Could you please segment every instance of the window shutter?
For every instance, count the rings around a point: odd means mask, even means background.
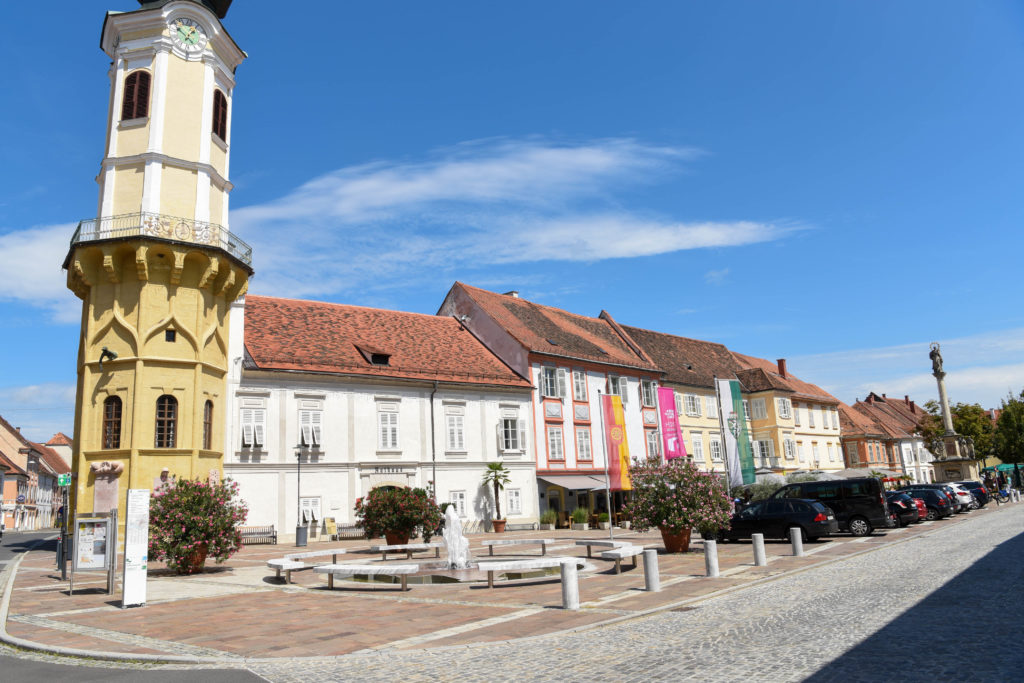
[[[524,419],[517,419],[516,423],[518,434],[518,441],[517,448],[525,453],[526,449],[526,423]]]
[[[625,377],[620,376],[618,379],[619,385],[619,394],[624,405],[628,402],[628,383]]]
[[[683,413],[682,404],[682,397],[680,393],[674,391],[674,396],[675,408],[677,417]]]
[[[506,450],[504,439],[504,419],[499,419],[496,425],[497,448],[500,453]]]
[[[137,89],[137,85],[140,72],[134,72],[125,79],[122,106],[122,112],[121,116],[122,120],[129,120],[134,117],[135,103]]]
[[[150,74],[147,72],[136,72],[138,77],[137,87],[135,95],[135,101],[134,112],[132,118],[143,118],[148,116],[148,109],[150,86]]]
[[[322,444],[321,431],[321,423],[322,413],[319,411],[313,411],[311,414],[311,421],[313,444],[318,446]]]
[[[557,369],[558,395],[561,398],[567,398],[567,371],[563,369]]]
[[[247,447],[252,446],[254,441],[253,430],[253,424],[243,424],[242,435],[242,446]]]

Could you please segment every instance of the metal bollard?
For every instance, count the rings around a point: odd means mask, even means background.
[[[711,578],[715,578],[719,576],[719,567],[717,551],[717,542],[714,540],[704,540],[704,549],[706,573],[706,577]]]
[[[752,536],[752,540],[754,556],[754,562],[755,566],[766,566],[767,563],[764,542],[764,535],[761,533],[754,533]]]
[[[561,575],[562,600],[564,609],[574,610],[578,610],[580,606],[577,565],[575,560],[567,562],[562,562],[560,566]]]
[[[645,589],[649,592],[660,592],[660,579],[657,550],[653,549],[648,549],[643,551],[643,559],[645,582]]]
[[[800,557],[804,555],[802,536],[802,529],[794,527],[789,530],[793,554],[795,556]]]

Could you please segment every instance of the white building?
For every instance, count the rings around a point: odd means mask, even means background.
[[[468,530],[482,530],[493,516],[493,491],[480,483],[487,463],[502,460],[510,472],[511,482],[502,493],[501,512],[510,524],[537,521],[533,440],[526,426],[531,406],[531,384],[496,357],[454,318],[277,298],[250,296],[232,306],[229,397],[224,473],[237,481],[250,510],[247,525],[275,525],[282,540],[292,534],[301,513],[312,538],[326,516],[341,525],[354,524],[354,501],[379,485],[429,488],[434,481],[439,502],[454,502]]]

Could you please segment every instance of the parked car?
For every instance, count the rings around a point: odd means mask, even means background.
[[[954,489],[947,483],[923,483],[904,486],[899,490],[904,490],[911,488],[932,489],[940,492],[946,497],[947,501],[951,504],[953,513],[960,512],[965,512],[970,510],[970,500],[961,500]]]
[[[917,507],[919,515],[919,521],[924,521],[927,517],[927,506],[924,500],[918,497],[915,497],[910,494],[907,495],[911,495],[911,499],[913,500]]]
[[[904,526],[919,521],[918,507],[912,498],[904,492],[896,491],[890,491],[885,494],[891,511],[895,513],[897,525]]]
[[[847,531],[856,536],[864,536],[869,534],[876,528],[895,527],[894,521],[890,518],[882,485],[879,479],[871,477],[840,480],[829,480],[788,484],[776,491],[769,499],[790,498],[810,499],[819,501],[834,512],[840,531]]]
[[[977,500],[970,490],[958,483],[954,482],[947,482],[948,486],[954,490],[962,507],[966,506],[966,510],[971,510],[978,509],[978,505]]]
[[[984,507],[989,502],[990,498],[987,490],[981,482],[975,481],[959,481],[961,482],[956,482],[972,493],[977,501],[979,508]]]
[[[801,529],[802,537],[804,541],[813,541],[837,532],[838,523],[833,511],[817,501],[787,498],[783,499],[770,499],[754,502],[732,517],[730,529],[721,531],[719,535],[719,540],[736,540],[742,538],[750,538],[753,533],[762,533],[767,538],[776,538],[789,539],[789,530],[795,527]]]
[[[916,498],[919,498],[925,502],[927,509],[927,514],[926,519],[931,520],[935,520],[944,518],[954,515],[953,508],[944,490],[932,488],[904,488],[903,491]]]

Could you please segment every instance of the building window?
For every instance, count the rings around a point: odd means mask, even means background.
[[[829,409],[832,416],[832,429],[839,429],[839,420],[838,411],[835,409]]]
[[[713,396],[705,396],[705,413],[708,418],[717,418],[718,412],[717,399]]]
[[[645,434],[648,457],[661,457],[661,444],[660,435],[658,430],[645,430]]]
[[[526,435],[524,421],[515,417],[508,416],[502,418],[498,426],[499,434],[498,434],[500,449],[505,452],[514,451],[525,451]]]
[[[587,394],[586,375],[584,371],[580,370],[574,370],[572,374],[573,378],[573,385],[574,399],[578,401],[587,401]]]
[[[546,397],[563,398],[566,396],[566,382],[565,371],[554,367],[543,367],[541,371],[541,383],[542,395]]]
[[[227,100],[223,92],[218,89],[214,91],[213,112],[213,133],[217,135],[221,140],[226,142],[227,138],[227,117],[228,111]]]
[[[172,343],[176,341],[176,330],[172,329],[166,329],[165,332],[165,341]]]
[[[828,458],[830,462],[835,462],[835,456],[833,447],[833,443],[828,443],[827,448]]]
[[[157,398],[155,448],[176,448],[176,442],[177,400],[172,396],[164,395]]]
[[[800,462],[808,462],[808,456],[806,444],[804,442],[798,441],[797,446],[799,457]]]
[[[450,501],[460,518],[466,518],[466,495],[465,491],[450,491]]]
[[[753,414],[753,420],[763,420],[767,418],[766,402],[764,398],[758,398],[753,400],[752,404]]]
[[[701,432],[691,432],[690,435],[691,435],[692,455],[695,460],[704,460],[703,449],[703,440]]]
[[[589,427],[577,427],[575,431],[576,435],[577,455],[577,459],[581,461],[592,461],[591,437]]]
[[[815,428],[815,421],[814,410],[815,410],[813,406],[808,405],[807,411],[808,419],[808,428]]]
[[[127,76],[124,83],[124,87],[121,120],[129,120],[148,117],[148,111],[151,76],[147,71],[135,71]]]
[[[266,411],[262,408],[244,408],[241,410],[242,444],[242,448],[263,448],[265,441],[265,431]]]
[[[378,450],[397,450],[399,447],[399,416],[397,404],[380,404],[378,407]]]
[[[743,418],[746,422],[750,420],[750,408],[748,400],[742,400],[743,414]]]
[[[122,402],[120,398],[116,396],[111,396],[104,400],[103,433],[103,449],[116,449],[120,447],[121,420],[122,418]]]
[[[800,411],[800,404],[793,404],[793,409],[794,407],[793,414],[794,424],[797,428],[801,426]]]
[[[789,398],[777,398],[777,410],[780,419],[788,419],[792,416],[791,409],[791,403]]]
[[[846,447],[848,463],[847,464],[852,466],[858,464],[859,460],[857,449],[857,445],[854,441],[850,443],[847,443]]]
[[[203,448],[209,451],[212,447],[213,417],[213,401],[207,400],[204,406],[203,429]]]
[[[522,498],[520,489],[507,489],[507,509],[509,515],[517,515],[522,514]]]
[[[548,459],[552,461],[564,461],[564,451],[562,437],[562,428],[559,426],[550,425],[547,427],[548,447]]]
[[[655,407],[656,385],[652,380],[641,379],[641,398],[643,406],[648,407]]]
[[[302,401],[300,404],[299,416],[300,436],[300,445],[305,447],[318,448],[323,445],[322,434],[322,412],[318,401]]]
[[[786,437],[784,440],[784,450],[786,459],[791,460],[795,458],[796,454],[796,449],[794,441],[790,438]]]
[[[700,397],[694,394],[685,394],[684,399],[686,416],[701,417],[701,404]]]
[[[720,438],[716,436],[712,436],[709,441],[710,452],[712,461],[719,462],[723,460],[723,446]]]
[[[445,444],[446,451],[466,451],[465,440],[464,423],[465,407],[462,405],[445,405],[444,408],[446,429]]]
[[[628,400],[627,393],[628,384],[625,377],[610,375],[608,379],[609,395],[618,395],[624,405]]]
[[[816,468],[820,461],[820,451],[819,446],[817,442],[812,442],[812,451],[813,461]]]

